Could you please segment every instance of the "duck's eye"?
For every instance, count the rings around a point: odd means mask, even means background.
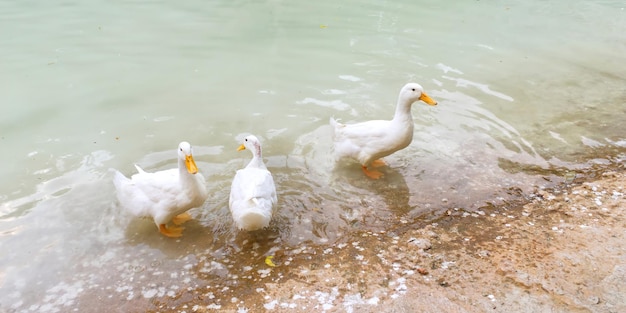
[[[412,91],[416,91],[416,89],[414,88],[412,88]]]
[[[181,149],[180,147],[180,151],[183,151],[182,147]]]
[[[245,137],[245,141],[248,141],[247,137],[246,139]]]

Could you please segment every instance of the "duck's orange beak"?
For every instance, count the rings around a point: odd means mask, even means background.
[[[437,102],[435,101],[426,94],[427,93],[422,92],[422,93],[419,99],[424,102],[432,106],[438,105],[437,104]]]
[[[196,174],[198,171],[198,169],[192,156],[193,155],[187,155],[185,158],[185,164],[187,169],[190,174]]]
[[[244,145],[242,144],[238,147],[237,151],[241,151],[246,149]]]

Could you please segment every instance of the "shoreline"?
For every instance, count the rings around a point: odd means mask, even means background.
[[[332,312],[535,312],[543,311],[562,312],[626,312],[626,226],[626,171],[618,164],[598,175],[586,175],[569,184],[562,184],[553,189],[540,190],[530,195],[528,203],[471,212],[449,210],[447,214],[421,227],[415,223],[400,224],[393,230],[376,232],[360,231],[350,235],[350,239],[326,246],[305,246],[274,252],[275,268],[264,264],[248,269],[253,275],[238,278],[243,281],[229,284],[227,280],[182,294],[174,300],[156,304],[155,311],[182,312],[294,312],[301,311]],[[264,255],[260,255],[256,263],[262,263]]]

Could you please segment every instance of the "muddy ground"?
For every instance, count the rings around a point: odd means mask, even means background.
[[[151,303],[159,312],[307,312],[626,312],[626,200],[625,193],[626,171],[607,171],[593,180],[581,181],[552,190],[539,190],[528,196],[528,203],[471,212],[452,209],[438,219],[425,222],[400,220],[390,231],[360,232],[341,242],[324,246],[305,246],[272,252],[274,258],[265,264],[266,253],[251,253],[253,266],[230,264],[227,269],[213,268],[205,272],[207,280],[217,283],[184,293],[166,301]],[[251,245],[250,250],[259,248]]]

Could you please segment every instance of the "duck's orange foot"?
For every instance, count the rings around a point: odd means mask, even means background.
[[[372,179],[378,179],[383,176],[383,173],[379,171],[375,170],[368,170],[366,166],[362,166],[363,171],[365,174],[367,176]]]
[[[372,167],[380,167],[385,166],[388,164],[382,159],[376,159],[378,160],[374,160],[371,164]]]
[[[159,227],[159,231],[164,235],[171,238],[177,238],[182,236],[182,232],[184,229],[184,227],[171,227],[167,228],[165,224],[160,224]]]
[[[172,222],[176,225],[180,225],[186,222],[192,218],[189,213],[185,212],[176,216],[172,219]]]

